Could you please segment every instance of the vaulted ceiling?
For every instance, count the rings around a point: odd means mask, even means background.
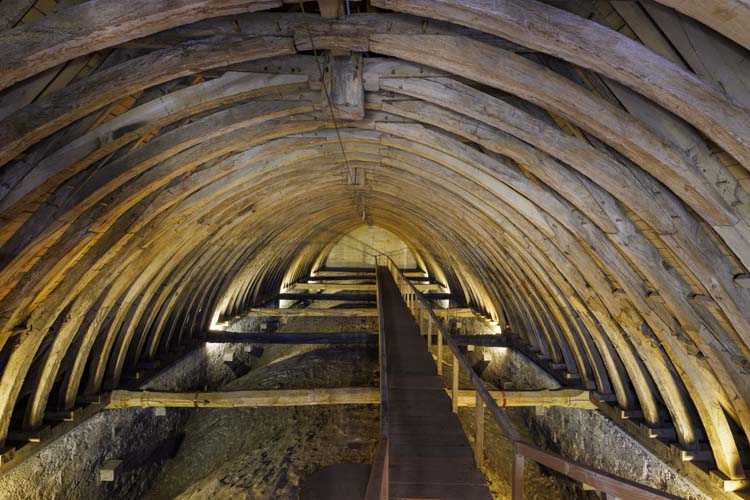
[[[719,469],[730,478],[744,477],[738,446],[750,436],[750,275],[750,68],[746,27],[750,14],[743,0],[712,0],[696,11],[692,1],[590,2],[499,0],[380,0],[344,4],[271,0],[67,1],[50,13],[28,0],[0,1],[0,298],[0,446],[11,427],[38,428],[49,409],[74,407],[78,398],[117,386],[128,370],[205,333],[214,314],[234,315],[311,271],[342,236],[366,220],[398,235],[429,271],[463,293],[472,306],[508,326],[540,352],[602,394],[613,394],[623,409],[640,408],[649,425],[672,421],[682,446],[708,440]]]

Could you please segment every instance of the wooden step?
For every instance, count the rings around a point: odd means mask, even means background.
[[[429,499],[452,500],[492,500],[492,497],[486,485],[466,484],[462,484],[458,485],[454,484],[425,483],[403,483],[391,482],[389,489],[389,498],[393,500],[416,500]]]
[[[483,474],[474,466],[473,462],[450,459],[443,460],[437,464],[426,465],[421,461],[406,462],[392,465],[389,469],[389,477],[392,482],[411,483],[454,484],[471,484],[484,485],[486,480]]]
[[[389,381],[389,389],[445,389],[445,383],[438,375],[411,375],[409,376],[403,376],[393,381]]]
[[[464,446],[444,446],[424,444],[397,443],[389,451],[389,457],[393,457],[393,460],[398,460],[420,458],[473,458],[473,450],[468,444]]]
[[[386,355],[388,370],[388,395],[389,499],[491,500],[491,496],[484,476],[474,463],[474,453],[457,416],[452,412],[451,401],[446,392],[443,380],[437,374],[437,368],[414,319],[401,299],[397,287],[387,272],[380,267],[378,277],[381,288],[380,292],[386,317],[383,324],[387,350]]]
[[[389,446],[397,447],[403,444],[409,446],[469,446],[466,436],[460,433],[454,432],[447,432],[438,434],[395,434],[389,433]]]

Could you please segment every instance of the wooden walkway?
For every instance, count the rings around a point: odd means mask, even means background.
[[[425,339],[420,335],[417,323],[402,299],[397,286],[387,268],[379,267],[378,281],[384,314],[383,330],[386,344],[387,388],[388,397],[386,434],[389,446],[389,499],[492,500],[484,475],[475,464],[472,449],[456,414],[452,412],[450,399],[445,390],[444,382],[437,374],[436,366],[426,347]]]

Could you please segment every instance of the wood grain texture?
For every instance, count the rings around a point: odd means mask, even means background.
[[[281,2],[277,0],[234,0],[230,2],[209,0],[178,0],[169,3],[167,8],[162,4],[145,0],[128,1],[127,5],[117,0],[91,0],[59,11],[29,24],[0,33],[0,52],[5,55],[0,63],[0,89],[4,89],[17,82],[73,58],[173,27],[208,18],[267,9],[280,6]]]

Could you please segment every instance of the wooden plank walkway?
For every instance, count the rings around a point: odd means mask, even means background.
[[[389,499],[492,500],[485,477],[475,464],[472,449],[456,414],[452,412],[450,399],[446,393],[444,382],[437,374],[437,368],[426,347],[425,339],[421,336],[416,322],[402,299],[396,284],[387,268],[379,267],[378,272],[379,293],[383,303],[388,385],[387,434],[389,445]]]

